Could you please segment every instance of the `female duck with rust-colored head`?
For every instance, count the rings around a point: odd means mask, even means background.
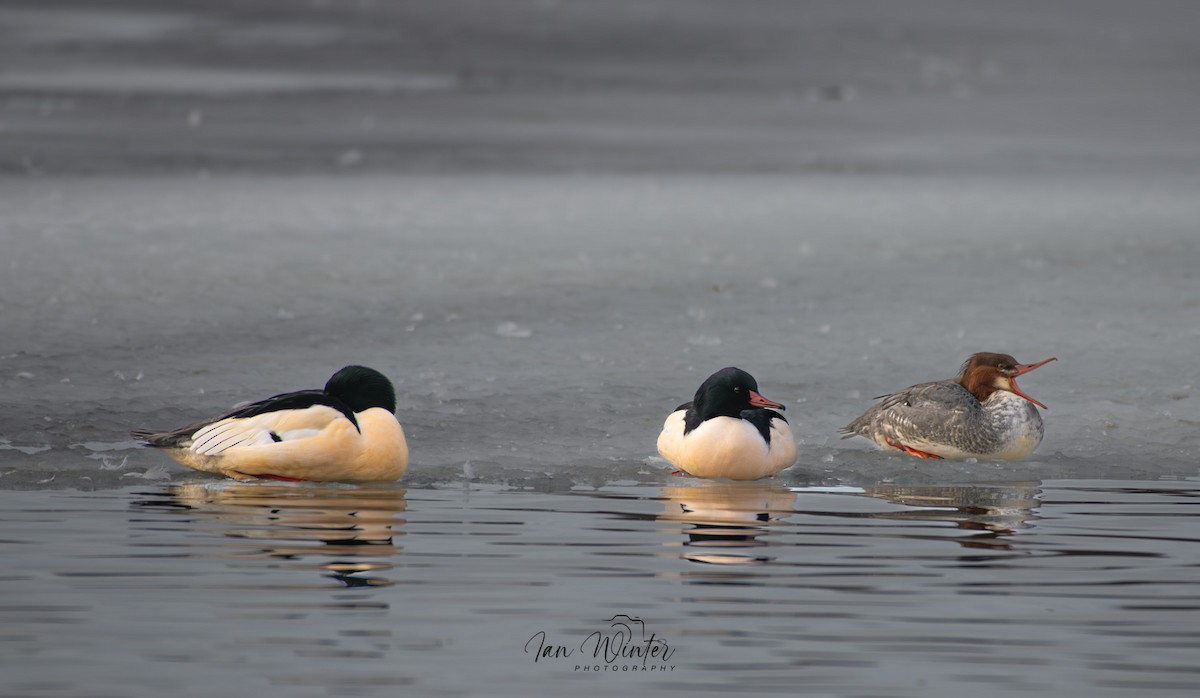
[[[1033,364],[1020,364],[1011,355],[985,352],[972,355],[963,365],[957,378],[914,385],[902,391],[880,397],[880,402],[841,430],[844,439],[862,435],[886,450],[897,450],[922,458],[1017,460],[1029,456],[1042,441],[1043,423],[1036,406],[1046,407],[1027,395],[1017,386],[1016,378],[1057,359],[1052,358]]]

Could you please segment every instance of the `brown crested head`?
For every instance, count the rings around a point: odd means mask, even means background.
[[[973,355],[964,363],[957,381],[982,403],[998,390],[1009,391],[1044,409],[1045,405],[1032,398],[1018,388],[1015,377],[1029,372],[1056,359],[1052,358],[1032,364],[1021,364],[1011,355],[987,352],[981,352]]]

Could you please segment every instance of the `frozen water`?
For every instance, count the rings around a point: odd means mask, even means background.
[[[72,443],[94,452],[127,449],[132,468],[162,461],[124,439],[128,427],[174,427],[244,400],[320,384],[341,365],[355,361],[378,367],[396,381],[418,481],[454,480],[470,460],[478,477],[503,480],[506,471],[591,483],[611,477],[658,478],[665,466],[645,469],[662,418],[714,369],[733,363],[755,373],[766,394],[784,403],[802,449],[792,479],[1027,471],[1098,475],[1192,473],[1197,462],[1200,403],[1191,376],[1200,300],[1196,277],[1200,201],[1174,180],[995,181],[968,186],[952,179],[623,176],[573,177],[316,177],[273,179],[11,181],[3,226],[9,252],[4,313],[13,343],[0,363],[6,394],[22,408],[7,414],[4,434],[14,447],[53,448],[19,459],[22,471],[82,467]],[[1033,461],[1021,465],[921,463],[877,453],[864,441],[840,441],[836,432],[881,393],[950,374],[975,350],[1006,351],[1025,361],[1060,358],[1023,380],[1025,390],[1048,405],[1045,441]]]

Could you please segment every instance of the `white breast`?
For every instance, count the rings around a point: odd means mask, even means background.
[[[792,465],[796,459],[796,447],[787,423],[778,419],[772,421],[771,442],[767,443],[754,425],[744,420],[730,417],[716,417],[705,421],[684,436],[684,411],[677,411],[668,417],[658,441],[658,449],[661,455],[678,468],[698,477],[752,480],[772,475]]]
[[[996,433],[995,449],[980,456],[998,460],[1017,460],[1027,457],[1039,446],[1043,436],[1043,423],[1039,412],[1030,402],[1008,391],[996,391],[984,404],[984,410],[987,420],[994,426]]]

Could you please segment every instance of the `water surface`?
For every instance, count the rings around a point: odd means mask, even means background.
[[[774,483],[695,482],[542,493],[482,487],[427,489],[249,483],[199,479],[89,494],[62,491],[2,492],[2,687],[5,695],[74,696],[253,693],[257,695],[521,695],[557,690],[651,694],[784,693],[917,696],[938,693],[1081,695],[1182,694],[1197,684],[1200,536],[1197,481],[1061,481],[949,486],[789,487]],[[622,629],[632,629],[633,647],[652,637],[668,660],[594,656],[597,638],[618,645]],[[569,649],[570,655],[535,657],[545,645]]]

